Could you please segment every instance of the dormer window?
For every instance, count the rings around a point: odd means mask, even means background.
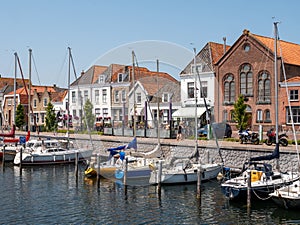
[[[100,75],[98,79],[98,83],[105,83],[105,76],[104,75]]]
[[[124,74],[120,73],[118,75],[118,82],[123,82],[124,76]]]
[[[163,93],[162,98],[162,102],[169,102],[169,93]]]

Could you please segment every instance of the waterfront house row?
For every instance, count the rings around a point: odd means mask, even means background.
[[[260,125],[267,129],[275,125],[274,92],[275,87],[274,78],[274,53],[273,38],[252,34],[249,30],[244,30],[239,38],[230,46],[225,43],[227,39],[223,38],[223,43],[208,42],[195,56],[181,72],[179,82],[167,73],[150,71],[146,68],[135,67],[134,72],[132,66],[126,65],[112,64],[108,66],[101,66],[95,65],[83,72],[79,78],[70,85],[70,113],[73,119],[74,126],[82,126],[83,106],[88,98],[94,106],[93,111],[96,117],[95,123],[96,127],[111,125],[113,121],[117,127],[121,122],[131,122],[135,119],[140,125],[148,119],[147,126],[153,126],[160,116],[160,121],[166,126],[170,123],[169,119],[178,120],[193,120],[195,113],[195,103],[197,102],[199,122],[198,127],[207,122],[206,109],[204,105],[204,96],[212,113],[211,121],[230,123],[234,129],[233,111],[234,103],[240,95],[244,95],[247,106],[247,111],[251,116],[248,124],[253,130],[257,130]],[[292,104],[293,118],[297,128],[299,128],[300,120],[299,88],[300,62],[300,45],[280,40],[277,60],[283,59],[283,64],[279,63],[278,85],[279,89],[279,106],[283,113],[279,114],[279,124],[282,129],[291,129],[291,115],[288,108],[287,94],[291,100]],[[62,104],[61,110],[66,111],[67,94]],[[284,82],[284,72],[286,73],[287,83]],[[288,86],[288,95],[284,87]],[[10,113],[5,112],[4,116]],[[279,53],[282,52],[281,59]]]

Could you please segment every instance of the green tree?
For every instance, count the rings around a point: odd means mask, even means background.
[[[95,115],[91,112],[93,112],[93,105],[89,99],[88,98],[84,106],[84,125],[85,129],[89,128],[90,130],[93,129],[95,121]]]
[[[49,131],[55,131],[57,128],[57,124],[55,111],[53,109],[53,104],[50,102],[49,102],[46,109],[46,118],[45,116],[46,124],[46,130]]]
[[[16,128],[17,126],[20,130],[25,124],[25,120],[24,109],[23,105],[19,104],[16,110],[16,120],[15,122]]]
[[[251,115],[246,113],[246,110],[247,106],[245,103],[245,97],[242,95],[240,95],[237,101],[236,101],[234,105],[233,116],[234,120],[237,124],[237,128],[242,130],[246,129],[248,125],[248,121]]]

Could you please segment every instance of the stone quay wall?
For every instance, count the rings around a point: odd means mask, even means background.
[[[206,163],[210,162],[221,163],[223,158],[224,166],[232,168],[242,168],[244,162],[251,157],[253,157],[270,154],[274,151],[275,145],[271,146],[268,146],[264,144],[255,145],[249,144],[240,144],[239,142],[219,141],[212,140],[206,141],[199,139],[197,143],[200,155],[200,159],[202,163]],[[100,154],[101,157],[108,157],[109,153],[106,149],[128,144],[133,139],[132,137],[96,135],[81,135],[71,134],[70,139],[81,148],[93,147],[95,154]],[[195,151],[196,141],[187,139],[179,141],[172,139],[162,139],[159,141],[161,144],[162,156],[171,156],[179,158],[189,157]],[[280,147],[280,158],[279,163],[281,171],[296,171],[298,166],[298,158],[296,149],[294,145],[290,145],[286,147]],[[137,152],[148,152],[154,149],[158,142],[156,138],[142,138],[138,137],[137,142],[138,148]],[[65,136],[57,134],[55,135],[48,133],[41,133],[38,137],[45,138],[65,138]],[[276,160],[274,159],[267,162],[275,168]],[[37,135],[32,135],[34,139]],[[133,149],[131,152],[135,152]]]

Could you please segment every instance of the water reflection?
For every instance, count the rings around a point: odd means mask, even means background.
[[[101,179],[99,188],[97,178],[87,178],[83,176],[84,168],[80,168],[78,182],[76,182],[74,165],[23,168],[21,174],[19,168],[10,165],[0,172],[0,189],[1,197],[0,224],[128,224],[283,224],[300,223],[300,217],[297,212],[280,209],[271,201],[253,202],[251,210],[247,211],[246,202],[236,203],[229,202],[221,193],[220,186],[216,181],[204,183],[201,188],[201,199],[196,198],[196,184],[169,186],[162,186],[160,196],[156,186],[125,186],[120,182],[115,182],[105,179]]]

